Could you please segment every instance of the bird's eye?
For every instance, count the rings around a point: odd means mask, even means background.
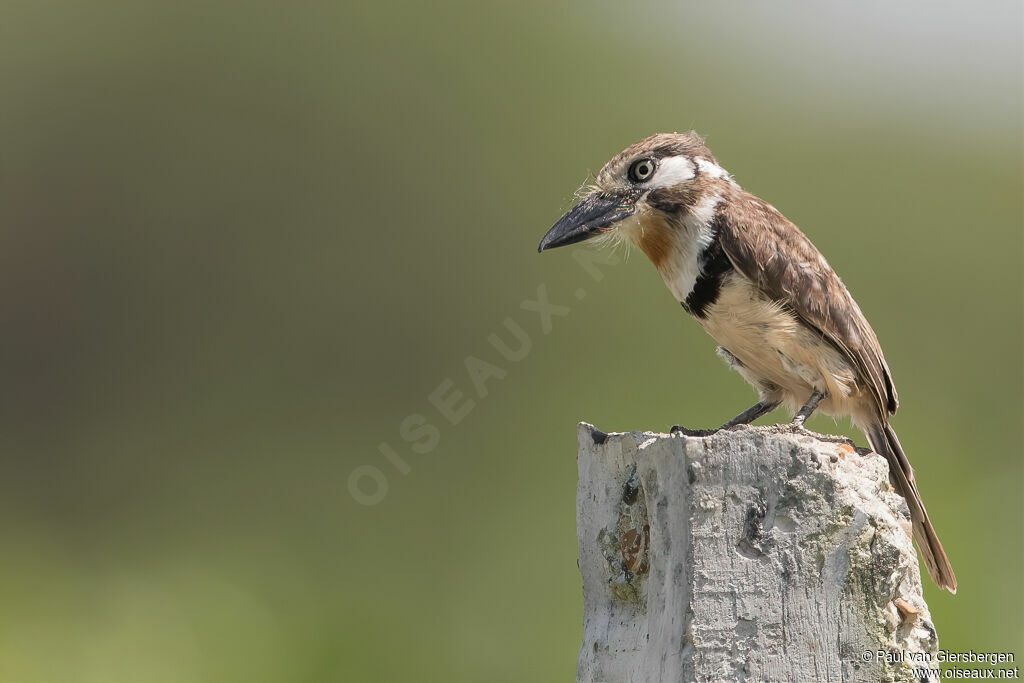
[[[628,172],[629,178],[632,182],[642,183],[647,181],[653,176],[655,169],[655,163],[653,159],[642,159],[633,163]]]

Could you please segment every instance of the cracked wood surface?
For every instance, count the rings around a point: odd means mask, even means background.
[[[847,440],[789,431],[784,427],[749,427],[704,437],[637,432],[606,434],[583,422],[579,427],[577,518],[580,570],[583,578],[584,632],[576,670],[578,681],[912,681],[911,666],[925,666],[937,648],[937,638],[921,590],[917,555],[910,538],[907,505],[890,487],[886,462],[877,454],[856,450]],[[920,653],[925,662],[894,664],[875,657],[876,651]]]

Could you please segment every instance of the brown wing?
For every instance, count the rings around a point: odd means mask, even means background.
[[[722,246],[733,266],[770,298],[787,306],[804,322],[818,331],[853,364],[874,396],[883,420],[897,409],[898,398],[877,338],[858,306],[838,276],[813,244],[796,226],[773,207],[753,195],[741,191],[733,201],[726,202],[721,210],[718,230]]]

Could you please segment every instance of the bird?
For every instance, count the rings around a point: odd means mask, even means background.
[[[758,402],[718,428],[723,430],[747,424],[783,405],[796,414],[790,424],[799,431],[813,411],[837,417],[847,416],[865,435],[873,450],[887,460],[892,486],[908,502],[913,534],[930,577],[941,588],[956,593],[957,579],[923,503],[909,461],[889,420],[898,408],[898,396],[877,336],[846,286],[807,236],[771,204],[743,189],[718,162],[697,132],[657,133],[627,147],[604,164],[593,183],[579,191],[579,201],[548,230],[539,244],[538,252],[599,237],[635,245],[650,259],[673,296],[719,345],[716,351],[757,393]],[[692,430],[676,427],[672,430],[702,436],[719,430]]]

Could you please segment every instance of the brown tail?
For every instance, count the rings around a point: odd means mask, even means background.
[[[955,594],[957,587],[957,581],[953,570],[927,514],[916,485],[912,468],[904,452],[894,431],[888,423],[874,423],[867,431],[868,438],[874,451],[884,456],[889,463],[890,479],[894,487],[906,500],[910,511],[914,536],[928,572],[934,582],[939,586]]]

